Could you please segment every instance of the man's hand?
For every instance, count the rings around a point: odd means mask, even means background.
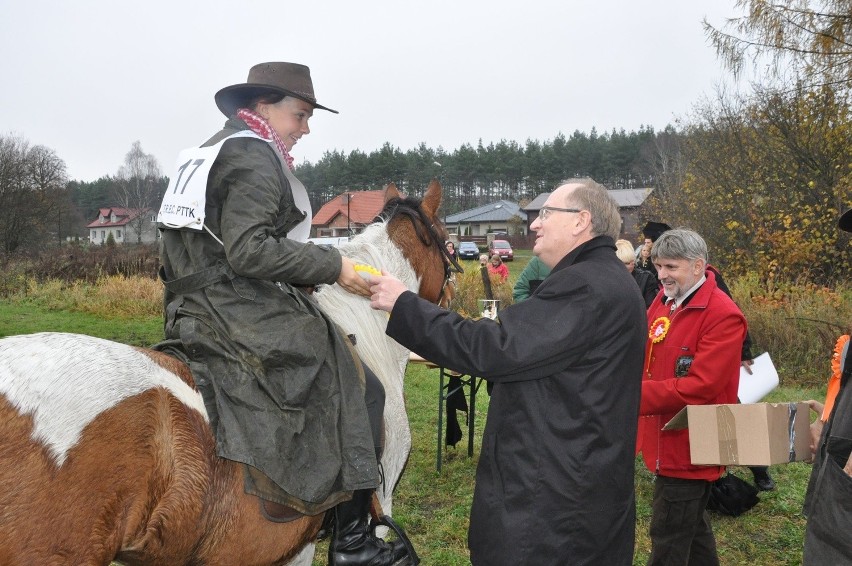
[[[741,365],[746,371],[749,375],[753,374],[751,367],[755,361],[751,360],[741,360]]]
[[[816,452],[823,428],[824,423],[821,419],[824,411],[824,405],[814,400],[809,400],[807,402],[811,410],[817,413],[818,417],[815,422],[810,425],[810,432],[811,434],[810,445],[812,456],[811,462],[815,458]],[[851,453],[843,469],[843,470],[848,476],[852,477],[852,455]]]
[[[813,400],[806,401],[807,402],[811,410],[817,413],[817,418],[810,426],[810,436],[811,462],[813,462],[821,435],[824,423],[821,419],[824,408],[823,404]],[[847,468],[849,465],[847,462]]]
[[[369,283],[372,295],[370,304],[373,309],[391,312],[399,296],[404,292],[408,290],[404,284],[384,270],[382,270],[382,275],[378,277],[371,275]]]
[[[337,280],[337,284],[347,291],[351,293],[365,297],[370,297],[370,288],[366,281],[354,269],[354,262],[350,259],[346,257],[342,257],[342,266],[340,274]]]

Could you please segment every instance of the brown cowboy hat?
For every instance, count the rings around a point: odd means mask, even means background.
[[[852,209],[849,209],[843,214],[839,220],[839,227],[840,229],[848,232],[852,232]]]
[[[272,92],[292,96],[308,102],[317,108],[336,113],[339,112],[319,104],[315,97],[309,68],[304,65],[286,62],[269,62],[255,65],[250,69],[246,83],[242,83],[226,87],[217,92],[214,98],[219,109],[228,117],[234,116],[239,108],[243,107],[252,99],[262,94]]]

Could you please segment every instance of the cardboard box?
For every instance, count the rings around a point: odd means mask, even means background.
[[[809,460],[811,456],[809,438],[810,417],[808,403],[766,403],[687,406],[664,426],[663,430],[689,429],[691,460],[694,465],[736,465],[757,466]]]

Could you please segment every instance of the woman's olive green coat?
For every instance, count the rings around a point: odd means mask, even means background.
[[[211,169],[206,192],[206,225],[221,243],[205,231],[162,229],[161,251],[162,273],[166,288],[164,300],[166,340],[158,348],[182,353],[189,363],[208,410],[220,456],[250,465],[247,490],[307,512],[318,512],[348,496],[348,491],[376,487],[379,477],[357,365],[347,339],[319,309],[313,299],[294,286],[333,283],[339,275],[342,260],[336,250],[287,239],[287,233],[305,217],[294,203],[291,185],[273,145],[249,136],[226,141]],[[233,119],[204,145],[211,145],[247,126],[241,120]],[[259,469],[287,494],[277,491],[251,468]]]

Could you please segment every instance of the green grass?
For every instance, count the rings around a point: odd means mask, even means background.
[[[121,317],[107,318],[88,313],[51,310],[28,303],[0,300],[0,337],[12,335],[52,331],[88,334],[137,346],[149,346],[161,340],[163,336],[163,323],[161,317],[135,317],[131,318]]]
[[[472,498],[476,464],[488,407],[488,398],[483,385],[477,397],[475,419],[476,433],[474,458],[467,458],[466,436],[456,447],[445,447],[442,470],[436,471],[438,371],[412,365],[407,369],[405,388],[413,439],[412,454],[395,494],[394,518],[406,529],[425,565],[468,565],[469,561],[466,546],[469,510]],[[800,565],[804,525],[801,509],[811,465],[801,463],[771,466],[770,471],[778,486],[775,491],[760,494],[761,502],[743,516],[734,518],[713,514],[712,518],[721,562],[725,565],[756,564]],[[78,312],[54,311],[35,305],[0,300],[0,335],[47,331],[80,332],[136,345],[150,345],[162,337],[162,323],[159,317],[107,317]],[[638,458],[636,464],[637,512],[636,550],[634,565],[645,564],[649,551],[648,528],[653,478]],[[806,389],[790,384],[792,376],[782,375],[782,386],[770,394],[766,401],[793,401],[824,398],[824,388]],[[508,265],[515,278],[527,260],[520,256]],[[326,545],[320,544],[315,564],[325,564]],[[733,468],[733,472],[750,481],[752,476],[747,468]],[[828,351],[821,362],[828,369]]]

